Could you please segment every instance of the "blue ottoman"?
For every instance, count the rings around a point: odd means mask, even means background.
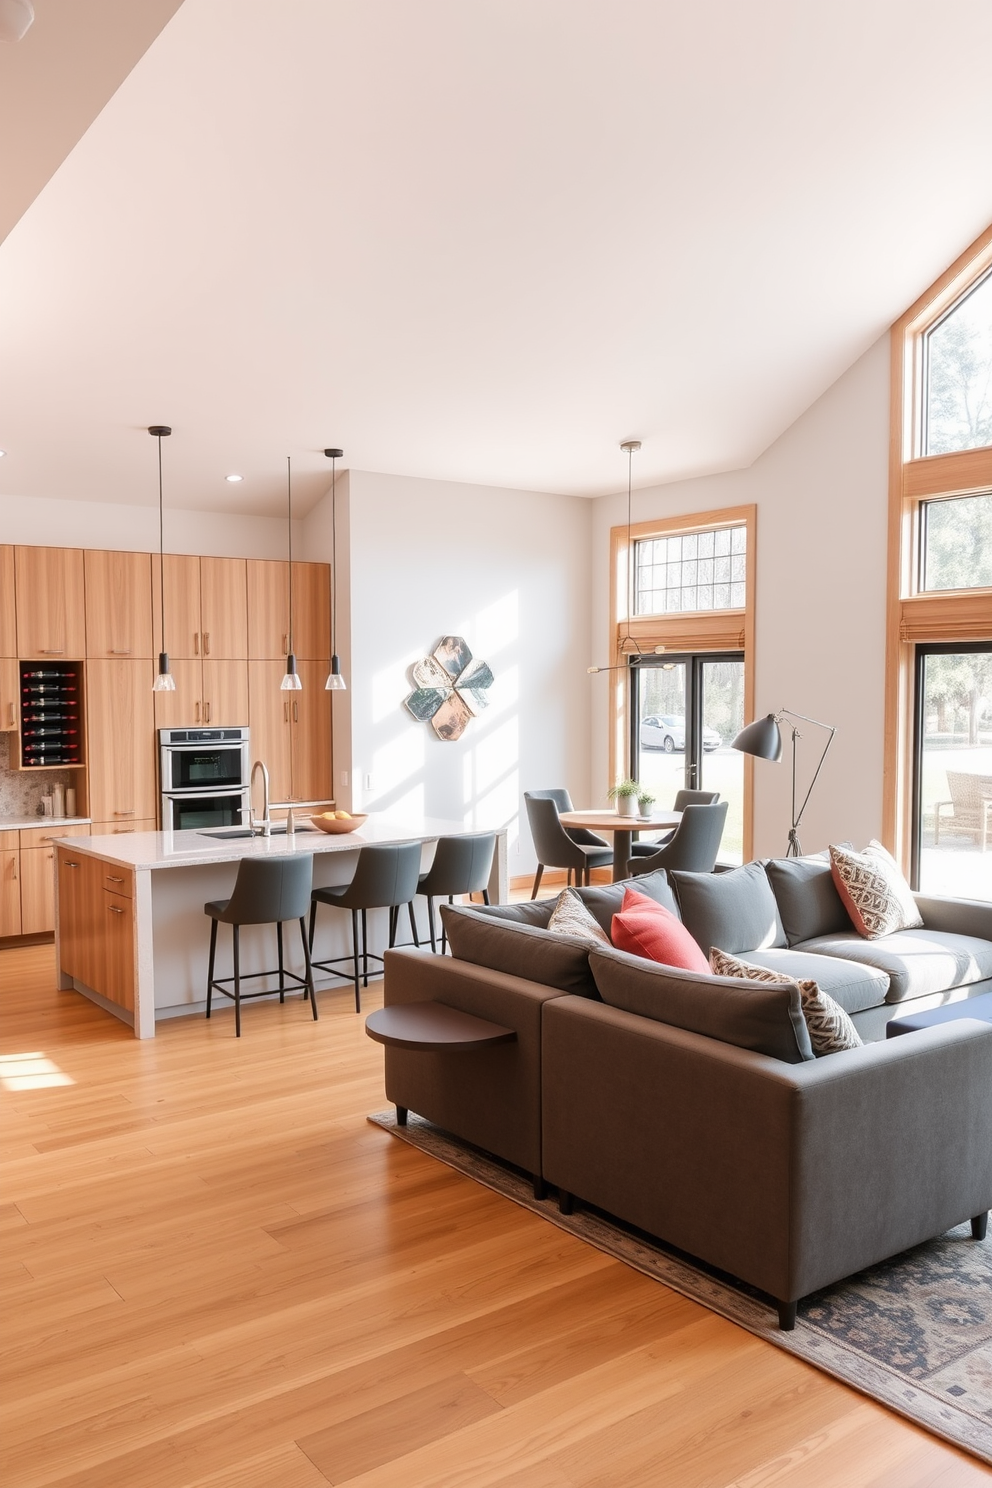
[[[944,1005],[929,1011],[891,1020],[886,1027],[886,1036],[889,1037],[934,1026],[962,1018],[972,1018],[992,1023],[992,992],[977,997]]]

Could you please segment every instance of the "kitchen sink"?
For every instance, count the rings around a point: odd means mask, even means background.
[[[249,839],[254,835],[262,835],[261,833],[253,834],[249,828],[243,827],[225,829],[201,829],[197,833],[217,840]],[[286,835],[286,827],[284,823],[274,823],[271,828],[270,836]],[[295,829],[297,834],[315,832],[317,829],[309,825],[297,825]]]

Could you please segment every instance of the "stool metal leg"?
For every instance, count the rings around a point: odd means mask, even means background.
[[[367,988],[368,984],[368,954],[367,945],[368,941],[367,910],[362,907],[361,912],[362,942],[362,958],[363,962],[362,973],[363,986]]]
[[[414,945],[419,948],[420,942],[419,943],[414,904],[413,899],[408,904],[408,911],[411,930]]]
[[[389,924],[388,945],[392,949],[395,945],[396,932],[399,908],[397,905],[389,906]]]
[[[236,923],[233,927],[233,958],[236,1025],[236,1038],[241,1036],[240,972],[239,935],[239,927]]]
[[[309,922],[309,949],[312,954],[317,906],[316,900],[312,900],[311,904]]]
[[[361,1012],[359,962],[359,922],[358,911],[353,908],[352,913],[353,957],[356,1012]]]
[[[488,888],[484,888],[482,891],[484,905],[489,906],[491,902]]]
[[[283,937],[283,927],[281,922],[277,922],[276,926],[277,936],[278,967],[279,981],[280,1004],[285,1002],[285,983]]]
[[[313,973],[307,934],[307,928],[305,918],[301,917],[299,923],[305,961],[306,979],[307,985],[304,996],[309,997],[314,1021],[318,1020],[318,1011],[316,1001]]]
[[[433,896],[427,895],[428,916],[430,932],[430,938],[432,953],[437,954],[436,934]]]
[[[218,921],[211,918],[211,931],[208,966],[208,980],[206,1006],[206,1019],[211,1018],[211,1007],[213,984],[215,968],[215,958]]]

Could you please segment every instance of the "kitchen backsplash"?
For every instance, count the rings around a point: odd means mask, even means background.
[[[75,784],[74,778],[80,773],[72,770],[58,771],[52,770],[26,771],[10,770],[9,765],[9,749],[16,736],[9,733],[0,733],[0,818],[32,816],[38,814],[42,795],[50,794],[54,785],[60,783],[67,788]]]

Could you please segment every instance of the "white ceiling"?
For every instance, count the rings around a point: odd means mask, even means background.
[[[167,498],[171,506],[256,512],[282,509],[286,453],[292,453],[301,510],[327,488],[326,443],[343,445],[346,467],[590,495],[625,484],[621,438],[641,437],[637,485],[747,465],[798,416],[992,219],[992,5],[972,0],[539,0],[185,0],[0,248],[0,493],[150,503],[156,499],[154,449],[143,427],[168,421]]]

